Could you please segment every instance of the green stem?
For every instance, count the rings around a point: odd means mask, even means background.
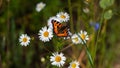
[[[95,60],[95,56],[97,51],[97,47],[98,41],[100,34],[102,26],[103,19],[104,11],[105,10],[103,10],[100,20],[100,27],[97,33],[97,35],[95,45],[95,52],[93,58],[94,56],[94,60]]]
[[[80,10],[80,4],[77,9],[77,17],[78,15],[77,22],[77,26],[76,24],[77,28],[77,31],[79,31],[80,25],[80,19],[82,19],[80,15],[81,11]]]
[[[94,68],[94,66],[92,58],[89,50],[86,43],[84,41],[80,36],[80,35],[77,34],[78,36],[82,41],[86,50],[87,55],[90,63],[91,67]]]
[[[74,30],[73,27],[73,20],[72,9],[71,4],[71,0],[68,0],[68,4],[70,16],[70,27],[72,34]]]
[[[67,46],[61,50],[61,52],[67,49],[73,45],[74,44],[71,44]]]

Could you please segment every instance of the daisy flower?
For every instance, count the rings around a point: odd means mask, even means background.
[[[73,34],[71,38],[73,43],[76,44],[77,44],[81,43],[81,39],[79,38],[77,34]]]
[[[64,12],[61,12],[57,13],[56,17],[57,15],[57,17],[60,21],[61,22],[68,22],[68,21],[70,17],[68,13]]]
[[[89,8],[85,7],[87,8],[83,8],[83,12],[85,13],[89,13],[90,12]]]
[[[55,20],[59,22],[61,21],[56,17],[54,15],[52,18],[51,16],[48,20],[48,24],[47,22],[49,28],[53,29],[52,20]]]
[[[51,28],[46,29],[48,28],[46,26],[44,27],[39,31],[38,36],[39,34],[39,39],[45,42],[47,42],[51,40],[53,36],[53,32]]]
[[[81,68],[79,66],[79,62],[77,61],[73,61],[69,64],[71,65],[67,68]]]
[[[86,43],[86,40],[89,40],[89,38],[86,31],[82,31],[81,29],[80,33],[78,33],[84,42]],[[83,45],[83,42],[82,43]]]
[[[60,67],[64,65],[66,59],[67,58],[63,56],[63,53],[58,54],[58,52],[51,54],[54,56],[50,56],[50,61],[52,62],[52,66],[53,65]]]
[[[30,41],[30,37],[28,36],[26,35],[28,34],[22,34],[19,39],[19,41],[22,46],[25,46],[29,45]]]
[[[46,6],[46,4],[42,2],[41,2],[37,4],[36,7],[36,11],[39,12]]]

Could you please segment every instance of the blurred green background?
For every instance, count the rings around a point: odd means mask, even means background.
[[[72,33],[80,31],[82,29],[87,31],[90,37],[90,39],[88,43],[91,54],[94,60],[94,62],[95,68],[120,68],[120,1],[118,0],[108,0],[110,1],[114,1],[114,3],[113,4],[109,6],[104,8],[107,4],[107,0],[102,0],[105,2],[101,2],[102,4],[105,3],[104,5],[100,6],[100,1],[101,0],[0,0],[0,51],[0,68],[58,68],[53,66],[52,66],[49,60],[49,56],[51,55],[51,52],[57,51],[61,49],[69,44],[70,40],[64,42],[64,39],[58,38],[56,38],[56,37],[49,42],[45,43],[39,40],[38,35],[39,30],[43,27],[47,25],[47,21],[50,17],[54,16],[59,12],[64,11],[69,13],[71,18],[70,19],[70,23],[74,24],[69,26],[74,28],[71,29]],[[67,62],[71,61],[71,59],[74,59],[80,55],[84,53],[84,47],[83,49],[82,45],[77,45],[79,46],[75,46],[71,47],[63,52],[67,58]],[[108,12],[109,10],[112,11],[112,14],[107,13],[106,16],[104,13],[104,19],[102,25],[100,36],[98,42],[97,49],[95,45],[95,43],[98,30],[94,30],[94,27],[90,25],[90,22],[95,23],[100,23],[100,20],[102,13]],[[19,40],[19,36],[24,33],[25,33],[29,35],[32,39],[29,46],[25,47],[20,45]],[[90,68],[89,62],[86,56],[86,54],[85,53],[83,58],[79,58],[81,63],[80,67],[83,68]],[[36,11],[36,6],[38,2],[42,2],[46,4],[45,8],[44,8],[39,12]],[[68,64],[70,63],[66,63],[63,68],[67,68]],[[41,61],[42,56],[44,59],[45,57],[45,62]],[[86,8],[90,11],[86,12],[85,13],[85,8]],[[95,55],[94,51],[96,51]]]

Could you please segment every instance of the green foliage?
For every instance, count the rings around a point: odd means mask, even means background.
[[[100,0],[100,7],[104,9],[107,9],[105,8],[109,7],[114,4],[114,0]]]
[[[120,22],[120,9],[119,0],[68,0],[19,0],[0,0],[0,43],[0,68],[59,68],[51,64],[50,59],[51,54],[55,52],[63,52],[65,55],[67,59],[65,64],[62,68],[67,68],[72,60],[79,60],[82,68],[84,67],[89,68],[91,67],[89,61],[90,61],[92,66],[93,64],[95,68],[114,68],[114,67],[118,61],[116,63],[114,60],[119,60],[119,58],[117,59],[115,58],[119,56],[120,52],[119,49],[120,42],[119,44],[120,39],[119,34],[120,36],[120,26],[119,28]],[[71,19],[70,19],[69,23],[70,29],[72,26],[73,32],[81,31],[79,30],[85,30],[87,31],[90,38],[85,47],[80,44],[76,45],[72,43],[71,39],[67,40],[62,37],[57,37],[54,33],[54,37],[48,42],[44,42],[38,39],[38,33],[41,28],[45,26],[47,26],[47,22],[49,18],[56,15],[59,11],[64,11],[70,14]],[[31,38],[31,41],[29,46],[25,47],[20,45],[19,40],[19,36],[24,33],[28,34]],[[35,10],[37,2],[38,3],[42,2],[46,4],[45,8],[38,12]],[[100,23],[101,28],[99,28],[101,32],[97,31],[93,30],[94,27],[93,27],[96,22]],[[90,9],[88,13],[83,12],[83,8],[85,8]],[[41,60],[42,56],[43,58],[44,56],[45,60],[43,63]],[[91,20],[93,22],[93,26],[90,25]],[[98,40],[98,44],[96,46],[96,40]],[[67,49],[63,50],[63,49],[67,47],[69,47]],[[72,44],[74,46],[68,46]],[[98,36],[98,32],[99,32],[99,38]],[[114,9],[110,8],[113,7]]]
[[[47,4],[46,8],[42,11],[45,16],[44,16],[46,20],[48,20],[49,18],[50,17],[55,15],[58,11],[58,10],[62,10],[61,9],[57,7],[61,6],[60,1],[58,0],[53,0],[51,1],[49,0],[45,3]],[[53,4],[53,2],[54,2],[54,3]],[[46,21],[46,22],[47,22],[47,21]]]
[[[107,20],[112,18],[113,13],[112,10],[109,10],[105,12],[104,15],[104,19],[108,19]]]

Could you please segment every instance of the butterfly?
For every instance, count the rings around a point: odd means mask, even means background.
[[[69,32],[68,27],[67,25],[63,25],[63,24],[55,20],[52,20],[53,30],[55,34],[59,37],[65,37],[69,36],[68,30]]]

